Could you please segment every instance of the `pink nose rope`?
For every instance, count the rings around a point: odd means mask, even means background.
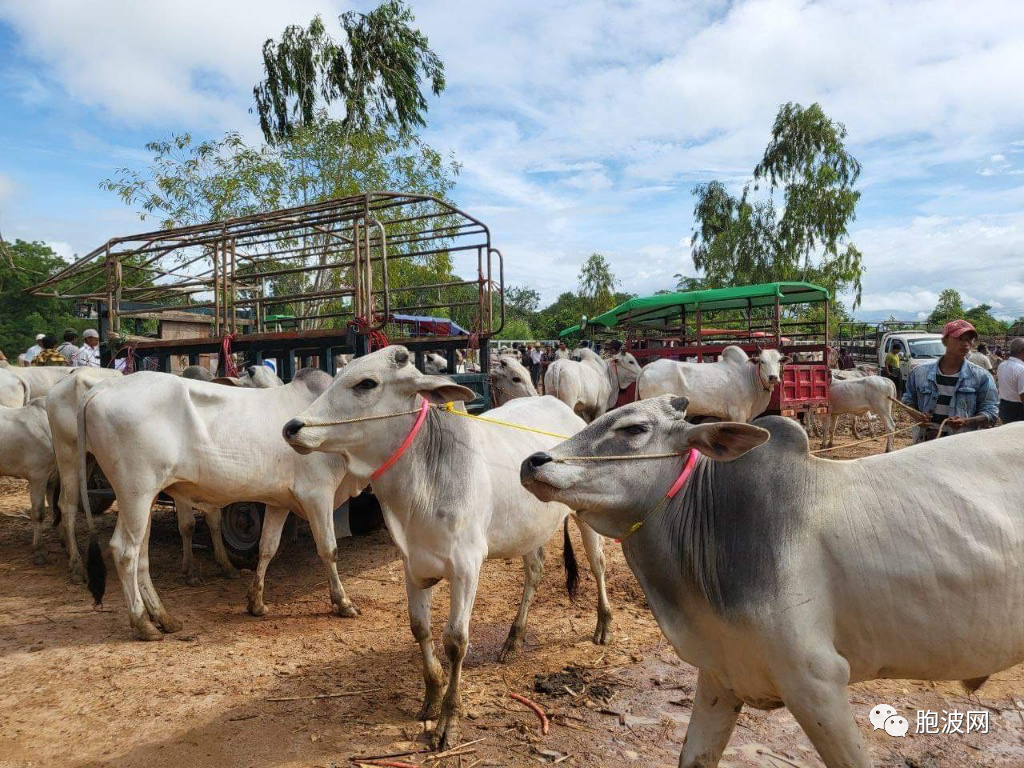
[[[424,398],[419,413],[412,429],[395,453],[371,475],[371,481],[375,480],[396,463],[412,443],[425,421],[430,405],[428,401]]]

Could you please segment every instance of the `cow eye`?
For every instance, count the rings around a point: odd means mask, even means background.
[[[374,389],[378,386],[378,382],[372,379],[364,379],[357,383],[355,388],[366,391]]]
[[[647,425],[643,424],[632,424],[620,428],[619,430],[629,435],[634,436],[642,435],[648,431]]]
[[[521,383],[521,378],[517,376],[512,379],[514,383]]]

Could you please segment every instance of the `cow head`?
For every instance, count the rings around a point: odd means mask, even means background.
[[[781,380],[781,370],[783,365],[790,362],[790,358],[782,355],[778,350],[770,349],[764,349],[750,357],[749,362],[759,367],[757,372],[763,388],[770,390]]]
[[[680,473],[690,447],[714,461],[732,461],[767,441],[770,433],[750,424],[725,422],[694,425],[685,421],[687,398],[666,395],[626,405],[602,416],[573,437],[547,452],[533,454],[522,463],[520,476],[523,485],[541,500],[562,502],[576,511],[581,519],[605,536],[624,537],[635,522],[645,519],[659,504]],[[665,453],[682,454],[664,458],[573,462],[572,457],[610,457],[647,455]]]
[[[424,372],[428,375],[438,375],[447,372],[447,360],[442,355],[434,353],[430,353],[425,356],[424,363]]]
[[[503,405],[513,399],[524,397],[538,396],[538,394],[532,383],[530,374],[522,364],[512,356],[508,355],[500,358],[497,365],[493,366],[490,375],[493,397],[496,406]]]
[[[625,389],[635,382],[638,378],[642,370],[640,365],[636,359],[632,354],[625,351],[621,351],[609,359],[608,363],[614,379],[619,389]]]
[[[415,414],[395,415],[414,410],[424,399],[436,403],[473,400],[475,396],[472,390],[455,384],[447,378],[422,374],[414,366],[409,351],[403,346],[391,346],[354,360],[339,372],[327,390],[304,411],[285,425],[283,432],[285,440],[301,454],[314,450],[341,454],[347,457],[350,472],[360,477],[367,477],[391,455],[406,437],[416,420]],[[341,424],[323,424],[338,421],[348,422]]]

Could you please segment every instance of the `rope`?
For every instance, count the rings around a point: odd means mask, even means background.
[[[316,427],[333,426],[351,423],[385,419],[407,415],[420,413],[422,406],[413,409],[405,411],[388,414],[359,417],[347,419],[319,422],[304,422],[302,427]]]
[[[537,429],[514,423],[493,419],[489,419],[464,412],[455,410],[453,402],[449,402],[441,406],[433,406],[440,407],[446,412],[478,421],[521,430],[564,440],[570,439],[570,436],[560,434]]]
[[[224,368],[225,376],[234,377],[238,377],[238,370],[233,361],[231,347],[232,341],[235,337],[235,334],[228,333],[222,338],[221,349],[221,355],[224,360]]]
[[[623,460],[646,459],[655,459],[677,457],[687,455],[688,452],[671,452],[667,453],[647,454],[614,455],[608,456],[575,456],[552,459],[554,463],[565,463],[587,461],[610,461]]]
[[[850,443],[845,443],[841,445],[809,451],[812,455],[820,453],[824,453],[841,449],[852,447],[877,440],[900,434],[913,429],[920,425],[915,424],[898,429],[894,431],[882,434],[878,436],[864,439]]]

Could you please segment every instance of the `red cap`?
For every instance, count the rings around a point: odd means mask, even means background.
[[[951,321],[944,326],[943,335],[945,337],[959,338],[966,333],[972,333],[976,336],[979,336],[974,326],[969,322],[963,319]]]

